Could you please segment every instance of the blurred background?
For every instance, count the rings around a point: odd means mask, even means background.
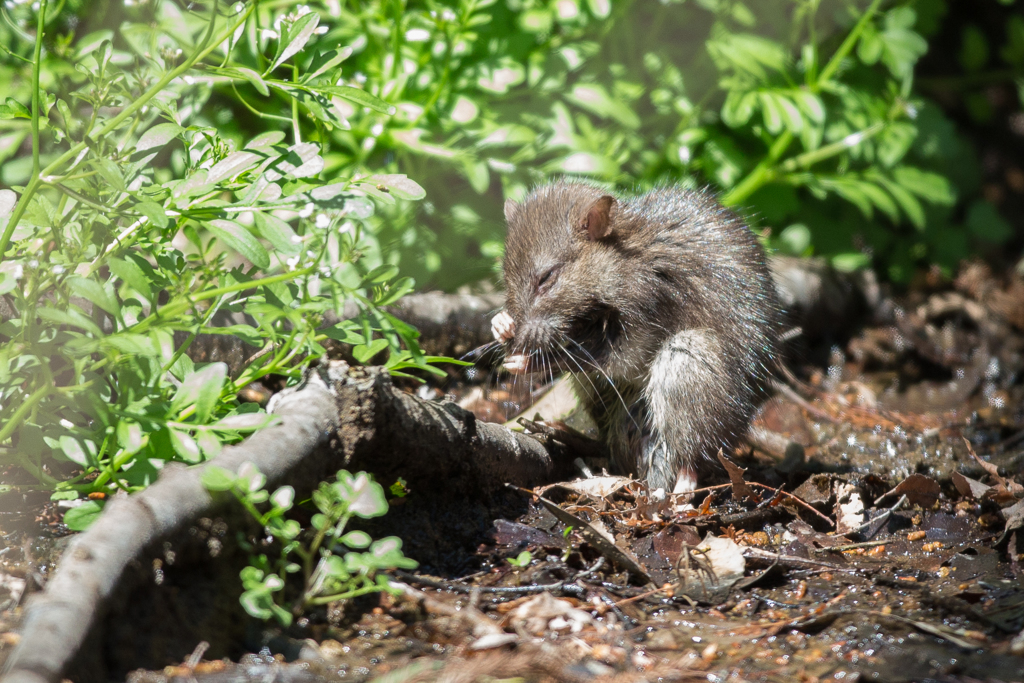
[[[837,0],[470,0],[439,2],[396,0],[332,0],[322,3],[262,2],[256,45],[273,45],[283,17],[313,9],[321,18],[311,45],[352,48],[337,81],[373,93],[397,108],[393,116],[340,100],[334,112],[300,115],[302,128],[325,145],[324,179],[382,172],[406,174],[425,188],[426,198],[352,216],[365,223],[366,261],[392,263],[422,289],[494,286],[503,240],[502,202],[553,176],[579,175],[629,193],[667,182],[712,189],[727,204],[741,211],[779,253],[827,256],[838,269],[876,268],[881,278],[905,286],[916,278],[949,279],[962,259],[977,255],[1004,266],[1019,259],[1024,231],[1024,11],[1015,0],[876,2]],[[172,54],[203,26],[205,6],[153,0],[102,2],[65,1],[53,15],[45,46],[52,55],[41,77],[44,90],[65,97],[86,79],[71,64],[112,39],[115,62],[127,68],[155,50]],[[289,130],[291,113],[292,99],[276,89],[264,97],[254,85],[196,75],[178,107],[194,126],[211,126],[238,145],[264,130]],[[0,120],[0,187],[25,185],[30,169],[27,120]],[[35,24],[32,3],[6,0],[0,25],[0,45],[16,47]],[[31,66],[6,53],[0,56],[0,93],[28,102]],[[153,162],[157,175],[181,175],[186,152],[170,146]],[[245,62],[252,50],[242,43],[235,58]]]

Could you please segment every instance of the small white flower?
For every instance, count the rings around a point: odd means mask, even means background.
[[[329,26],[318,26],[314,31],[315,34],[320,35],[326,34],[329,30]]]
[[[316,253],[311,250],[307,250],[306,255],[308,258],[312,258],[315,257]]]
[[[356,72],[353,77],[356,82],[363,84],[367,81],[367,76],[360,72]]]
[[[843,144],[848,147],[852,147],[860,143],[864,138],[864,134],[861,132],[857,132],[849,135],[845,137],[842,141]]]
[[[236,3],[234,7],[234,11],[236,14],[241,12],[244,8],[244,4],[240,2]]]
[[[30,259],[32,260],[28,261],[28,266],[31,268],[37,268],[39,265],[39,261],[35,259]]]
[[[59,275],[65,272],[64,266],[60,265],[56,265],[51,268],[52,275]]]
[[[384,129],[383,123],[377,122],[372,126],[370,130],[372,135],[376,137],[380,136]]]
[[[340,225],[338,229],[341,234],[349,233],[353,232],[354,224],[350,221],[345,221]]]
[[[325,214],[321,213],[316,216],[315,226],[320,229],[326,229],[330,224],[330,218]]]
[[[302,237],[296,234],[292,234],[291,241],[296,244],[301,244],[303,240]]]
[[[299,261],[299,257],[295,256],[287,259],[285,264],[290,268],[288,269],[294,270],[297,265]]]
[[[308,5],[298,5],[295,15],[297,18],[301,17],[310,12]]]
[[[269,28],[261,29],[261,37],[264,39],[278,39],[279,35],[278,31]]]
[[[59,423],[63,427],[67,429],[71,429],[75,426],[74,425],[73,423],[66,419],[61,419]]]
[[[442,12],[442,19],[447,22],[455,21],[457,17],[453,10],[449,8],[445,8]]]
[[[191,76],[187,75],[183,77],[183,79],[185,83],[191,85],[195,83],[195,79]]]
[[[313,203],[307,203],[298,213],[299,217],[303,218],[307,218],[312,215],[314,208]]]
[[[428,41],[431,35],[429,31],[425,29],[415,28],[416,29],[411,29],[406,32],[405,37],[407,42],[423,42]]]

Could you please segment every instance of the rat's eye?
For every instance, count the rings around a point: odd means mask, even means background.
[[[549,268],[542,272],[538,278],[536,288],[538,292],[546,292],[555,282],[561,269],[561,265],[556,265]]]

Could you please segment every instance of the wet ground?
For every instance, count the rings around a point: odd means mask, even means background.
[[[1024,507],[1020,461],[1024,454],[1024,281],[1013,272],[997,275],[977,264],[964,267],[953,283],[925,282],[910,295],[881,299],[853,336],[797,341],[789,352],[788,373],[754,424],[774,437],[779,448],[740,446],[723,467],[702,478],[707,487],[688,497],[661,496],[630,480],[600,476],[601,461],[589,462],[598,478],[521,493],[531,500],[527,514],[499,521],[462,565],[474,567],[466,576],[398,575],[403,595],[364,598],[313,613],[287,632],[265,633],[266,649],[238,662],[203,661],[202,650],[176,668],[131,674],[134,681],[198,680],[555,681],[612,680],[815,681],[1024,681]],[[58,507],[38,495],[16,487],[0,498],[0,658],[17,639],[16,624],[24,594],[39,589],[66,541]],[[414,389],[425,399],[450,395],[483,420],[502,422],[527,409],[546,389],[522,380],[511,382],[478,368],[454,376],[447,384]]]

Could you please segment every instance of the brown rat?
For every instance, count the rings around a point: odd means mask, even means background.
[[[640,196],[617,198],[596,187],[577,182],[558,182],[535,189],[521,204],[509,200],[504,207],[508,228],[503,268],[507,295],[505,309],[492,320],[495,337],[506,345],[506,368],[515,373],[569,371],[585,408],[597,422],[619,468],[646,480],[653,489],[693,490],[699,463],[734,445],[746,431],[775,358],[779,319],[778,302],[763,250],[748,228],[707,194],[667,186]]]

